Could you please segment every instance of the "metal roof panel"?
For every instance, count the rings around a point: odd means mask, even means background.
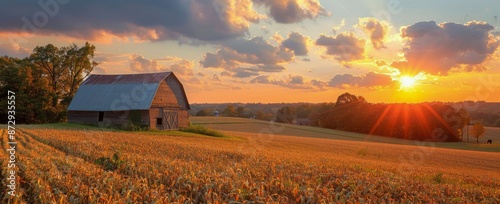
[[[150,108],[151,103],[155,96],[159,83],[113,83],[112,85],[103,83],[98,83],[98,81],[93,81],[95,82],[82,84],[75,95],[68,108],[69,111],[111,111],[134,110],[146,110]],[[135,80],[128,76],[127,82],[131,82]]]
[[[81,84],[83,85],[98,84],[124,84],[155,83],[159,83],[172,73],[170,72],[161,72],[157,73],[134,74],[114,75],[91,75]]]

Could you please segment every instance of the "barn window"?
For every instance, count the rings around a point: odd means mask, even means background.
[[[101,122],[103,121],[104,113],[105,112],[99,112],[98,121]]]
[[[156,120],[156,124],[161,126],[162,124],[162,118],[157,118]]]

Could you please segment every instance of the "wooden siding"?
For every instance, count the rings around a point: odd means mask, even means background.
[[[127,124],[130,120],[130,111],[108,111],[104,112],[103,121],[99,122],[99,111],[68,111],[68,122],[76,123],[93,124],[102,124],[119,125],[123,125]],[[148,110],[139,110],[141,117],[141,123],[144,125],[150,125],[150,119]]]
[[[157,118],[162,118],[163,116],[160,111],[161,110],[166,111],[177,112],[178,116],[178,127],[181,128],[185,128],[189,126],[189,114],[187,110],[182,110],[179,108],[166,107],[162,109],[160,108],[151,108],[149,111],[150,121],[151,121],[150,125],[150,129],[154,129],[153,130],[157,129],[157,123],[156,125]]]
[[[164,107],[177,107],[179,106],[175,95],[171,88],[164,82],[161,82],[158,88],[155,96],[151,104],[151,108]]]

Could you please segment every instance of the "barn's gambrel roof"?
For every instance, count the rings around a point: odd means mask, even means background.
[[[175,75],[171,72],[162,72],[158,73],[137,74],[117,75],[90,75],[80,86],[77,92],[68,107],[68,111],[112,111],[135,110],[149,110],[161,82],[166,82],[174,93],[181,108],[185,110],[190,109],[189,103],[182,85]]]

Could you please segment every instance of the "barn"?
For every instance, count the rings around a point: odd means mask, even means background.
[[[171,72],[161,72],[157,73],[134,74],[118,75],[90,75],[80,86],[68,107],[68,122],[77,123],[121,126],[123,127],[129,124],[144,126],[158,130],[172,130],[187,127],[189,123],[189,117],[188,112],[190,106],[183,86],[176,76]]]

